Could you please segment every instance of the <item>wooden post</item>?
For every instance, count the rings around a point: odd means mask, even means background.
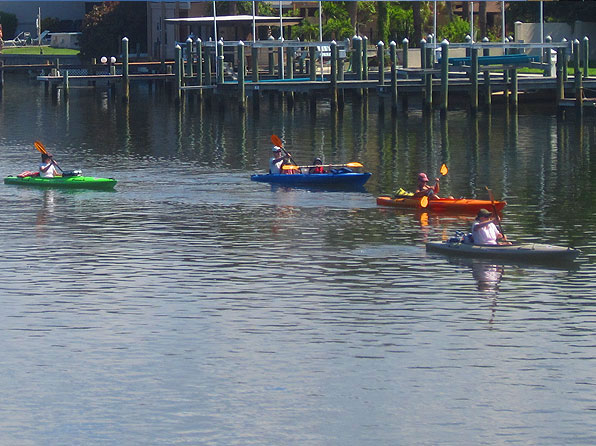
[[[391,72],[391,88],[392,108],[394,111],[397,107],[398,94],[397,85],[397,45],[395,41],[390,41],[390,50]]]
[[[487,66],[483,73],[483,81],[484,93],[483,95],[484,99],[484,103],[488,109],[491,107],[492,95],[492,90],[490,76],[490,70]],[[490,48],[483,48],[483,56],[490,56]],[[483,43],[489,43],[489,39],[485,36],[482,40]]]
[[[425,91],[426,89],[425,98],[425,107],[428,111],[432,109],[433,91],[433,75],[430,73],[425,73]],[[433,54],[433,48],[429,45],[425,45],[425,57],[426,61],[425,64],[426,70],[431,70],[434,68],[432,62]]]
[[[181,67],[182,61],[182,50],[180,45],[175,45],[175,65],[174,69],[175,81],[175,98],[177,103],[179,103],[181,99],[181,83],[182,65]]]
[[[122,40],[122,79],[123,89],[122,98],[123,102],[128,103],[130,98],[130,89],[129,66],[129,40],[126,36]]]
[[[563,60],[564,48],[557,48],[556,75],[556,96],[557,104],[564,99],[564,93],[563,70]]]
[[[241,40],[238,44],[238,72],[237,76],[238,82],[239,106],[241,110],[246,110],[246,103],[245,80],[245,45]]]
[[[69,83],[70,85],[69,78],[69,74],[68,70],[64,70],[63,79],[63,81],[64,95],[66,99],[69,95]]]
[[[441,113],[444,117],[446,115],[448,107],[448,103],[449,65],[449,43],[446,39],[441,42],[441,106],[440,104]]]
[[[580,60],[581,56],[580,51],[580,43],[576,38],[573,42],[574,63],[575,91],[576,104],[578,111],[583,112],[583,94],[582,77],[582,73],[580,69]]]
[[[281,46],[277,49],[278,59],[278,75],[279,79],[283,79],[285,74],[284,72],[283,63],[283,41],[281,41]]]
[[[252,61],[252,82],[257,83],[255,82],[259,82],[259,67],[258,63],[259,49],[258,47],[253,46],[251,50],[252,57],[251,63]]]
[[[202,57],[203,59],[202,48],[202,42],[200,38],[198,38],[196,42],[195,53],[196,51],[197,63],[197,69],[196,73],[197,81],[197,85],[202,86],[203,84],[203,64]]]
[[[360,79],[367,80],[368,80],[369,76],[368,75],[368,56],[367,52],[368,46],[368,39],[365,35],[361,40],[362,44],[362,78]]]
[[[294,77],[294,55],[295,51],[293,47],[288,47],[287,50],[287,65],[286,74],[288,79],[293,79]]]
[[[269,48],[268,53],[268,73],[271,77],[272,76],[274,75],[274,50],[273,48]],[[273,40],[273,38],[271,35],[269,40]]]
[[[377,51],[378,71],[378,75],[379,77],[378,82],[380,87],[383,87],[385,84],[384,73],[384,64],[385,66],[384,57],[384,43],[380,40],[377,45]]]
[[[357,80],[363,80],[362,67],[362,38],[358,36],[354,36],[353,41],[354,54],[352,67],[353,71],[356,75]]]
[[[583,69],[583,77],[587,79],[589,75],[589,39],[586,35],[582,41],[582,47]]]
[[[310,81],[316,81],[316,46],[310,46],[309,49],[309,71]]]
[[[551,49],[549,48],[543,48],[542,51],[542,56],[543,64],[547,65],[546,66],[544,70],[543,75],[545,77],[551,77]],[[547,44],[552,42],[552,37],[549,35],[544,39]]]
[[[479,72],[478,63],[478,48],[471,48],[471,68],[470,73],[471,77],[470,106],[473,113],[477,112],[478,106],[478,70]]]
[[[186,75],[190,77],[193,77],[193,42],[191,38],[189,37],[186,41],[186,46],[185,50],[186,56]]]
[[[217,42],[218,57],[216,71],[217,84],[224,84],[224,44],[222,39]]]
[[[402,41],[402,67],[405,69],[409,68],[409,40],[405,37]],[[408,77],[407,72],[405,76],[407,80]]]
[[[517,69],[512,69],[511,72],[511,105],[515,108],[519,107],[518,106],[518,102],[519,94],[518,96],[519,91],[518,86],[518,73]]]
[[[562,49],[562,58],[563,76],[563,80],[565,83],[568,79],[568,50],[569,46],[567,46]],[[568,44],[567,38],[563,38],[562,41],[563,43]]]
[[[332,108],[336,108],[338,100],[337,93],[337,85],[338,51],[337,44],[334,39],[330,44],[331,60],[331,71],[330,75],[331,95],[331,102]]]
[[[205,49],[204,53],[205,53],[204,57],[205,85],[210,86],[212,85],[212,65],[211,48],[206,46]]]

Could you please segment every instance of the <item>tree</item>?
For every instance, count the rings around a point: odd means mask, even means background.
[[[389,19],[387,2],[383,1],[378,1],[377,4],[378,31],[379,35],[379,40],[383,41],[388,46],[389,32]]]
[[[16,32],[17,27],[18,23],[18,20],[15,14],[0,11],[0,24],[2,25],[3,39],[7,40],[13,38]]]
[[[488,36],[487,29],[487,7],[486,2],[480,2],[479,5],[478,21],[479,27],[479,40]]]
[[[422,39],[423,31],[423,26],[421,8],[421,2],[417,1],[412,1],[411,5],[413,16],[413,44],[417,46]]]
[[[139,44],[142,50],[146,50],[146,2],[115,2],[105,2],[100,5],[95,5],[90,12],[85,15],[82,27],[82,34],[79,40],[82,58],[87,58],[116,55],[120,54],[121,40],[125,36],[129,38],[131,44]]]

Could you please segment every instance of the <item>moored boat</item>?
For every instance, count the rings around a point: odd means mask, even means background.
[[[284,186],[293,187],[328,187],[333,188],[362,187],[372,175],[368,172],[345,172],[341,171],[317,174],[255,174],[250,176],[252,181],[263,182]]]
[[[115,188],[117,180],[110,178],[100,178],[77,175],[71,176],[60,176],[52,178],[44,178],[37,176],[9,176],[3,179],[5,184],[14,185],[29,186],[49,188],[93,189],[106,190]]]
[[[507,203],[504,201],[496,201],[459,198],[460,199],[450,198],[444,198],[429,200],[426,207],[421,206],[421,198],[407,197],[399,197],[394,198],[387,196],[381,196],[377,198],[377,204],[383,206],[412,209],[423,209],[427,211],[438,212],[476,213],[483,208],[491,210],[495,207],[499,213]]]
[[[471,243],[463,243],[459,241],[447,241],[443,242],[430,242],[426,243],[426,251],[437,252],[449,255],[506,260],[525,263],[561,263],[573,261],[582,252],[577,249],[547,244],[535,243],[523,243],[507,245],[479,245]]]

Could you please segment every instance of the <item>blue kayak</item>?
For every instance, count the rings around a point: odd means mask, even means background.
[[[361,187],[367,182],[371,175],[369,172],[360,173],[352,172],[339,172],[335,173],[331,172],[330,173],[312,174],[255,174],[251,176],[251,181],[264,182],[282,186],[295,187],[310,187],[349,188]]]

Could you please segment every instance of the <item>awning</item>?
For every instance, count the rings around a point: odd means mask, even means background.
[[[212,24],[215,20],[218,25],[228,25],[249,24],[253,23],[253,15],[236,15],[234,16],[217,16],[178,18],[173,18],[165,19],[165,23],[178,24]],[[255,16],[254,19],[255,23],[260,26],[279,26],[280,22],[279,17],[271,16]],[[298,25],[303,21],[303,17],[283,17],[283,22],[284,26]]]

